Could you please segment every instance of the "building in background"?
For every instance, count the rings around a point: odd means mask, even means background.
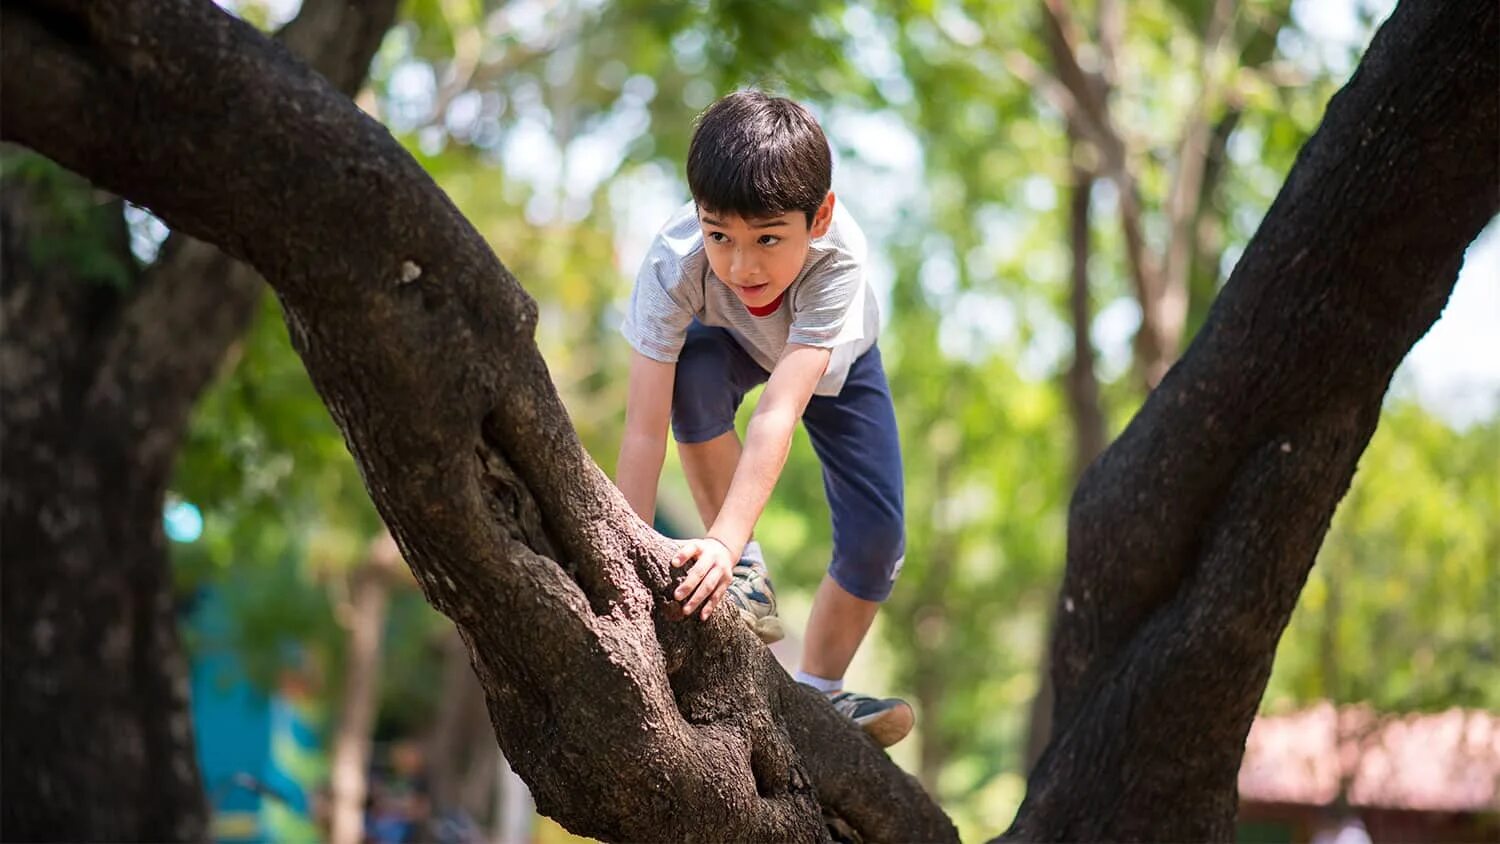
[[[318,821],[318,800],[311,784],[323,781],[325,765],[316,727],[318,719],[305,682],[294,671],[281,674],[271,692],[253,682],[230,640],[231,620],[227,606],[214,587],[201,589],[184,620],[184,631],[191,644],[191,694],[198,758],[213,817],[213,837],[224,844],[256,844],[323,840]]]
[[[1337,707],[1325,703],[1292,714],[1259,717],[1251,728],[1239,777],[1241,842],[1271,841],[1322,844],[1384,844],[1388,842],[1500,842],[1500,715],[1457,708],[1433,714],[1382,715],[1362,706]]]

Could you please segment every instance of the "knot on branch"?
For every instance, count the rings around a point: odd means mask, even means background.
[[[556,559],[554,546],[546,531],[539,504],[511,464],[495,445],[486,441],[477,446],[475,450],[481,476],[481,484],[489,494],[485,502],[502,530],[541,556]]]

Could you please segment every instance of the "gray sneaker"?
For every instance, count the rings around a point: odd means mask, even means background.
[[[898,698],[888,698],[880,699],[850,691],[842,691],[826,694],[834,709],[858,725],[882,747],[890,747],[905,737],[914,726],[914,712],[909,704]]]
[[[776,599],[764,562],[743,557],[735,566],[732,573],[732,580],[727,590],[727,597],[737,608],[743,621],[764,643],[771,644],[784,638],[785,633],[781,621],[777,616]]]

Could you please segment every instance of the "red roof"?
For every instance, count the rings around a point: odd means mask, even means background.
[[[1346,782],[1350,805],[1426,811],[1500,811],[1500,715],[1474,710],[1452,709],[1436,714],[1381,715],[1361,705],[1336,708],[1325,702],[1307,710],[1285,715],[1259,716],[1252,726],[1238,780],[1241,800],[1249,802],[1327,805],[1337,798],[1341,782]]]

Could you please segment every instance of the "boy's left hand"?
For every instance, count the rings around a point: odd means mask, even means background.
[[[674,598],[682,602],[685,616],[691,616],[702,606],[701,618],[707,620],[722,601],[724,594],[732,579],[732,570],[735,562],[728,547],[721,541],[711,537],[682,541],[671,565],[677,569],[692,561],[697,560],[674,592]]]

